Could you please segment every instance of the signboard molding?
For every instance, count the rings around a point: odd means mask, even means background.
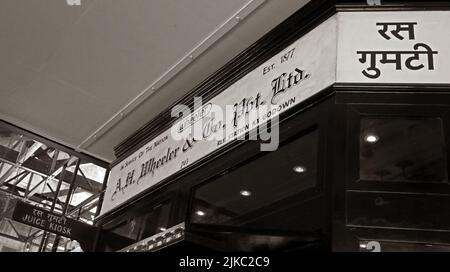
[[[254,110],[265,109],[259,116],[252,116],[247,120],[235,112],[234,119],[216,120],[209,113],[201,119],[206,123],[205,127],[209,125],[218,127],[218,133],[214,132],[206,136],[201,140],[195,140],[190,137],[184,140],[178,141],[174,140],[171,133],[171,129],[168,129],[147,143],[129,157],[117,164],[111,169],[102,207],[101,214],[104,214],[176,173],[229,143],[239,136],[251,131],[262,123],[286,111],[331,85],[335,81],[336,53],[336,17],[332,17],[308,33],[230,86],[207,102],[223,109],[228,105],[243,105],[242,110]],[[211,140],[206,138],[223,133],[218,140]],[[177,122],[172,126],[178,126],[181,122]]]
[[[139,136],[147,135],[146,139],[148,139],[144,141],[147,141],[151,137],[153,142],[153,138],[158,138],[158,136],[154,137],[156,133],[152,134],[145,134],[145,130],[141,129],[140,131],[133,135],[129,137],[126,141],[130,141],[131,137],[135,137],[135,141],[139,142],[138,136],[141,135]],[[340,62],[340,55],[342,49],[343,51],[343,46],[339,46],[339,50],[336,54],[336,58],[338,62],[334,67],[336,73],[340,73],[340,68],[344,65]],[[337,82],[338,82],[337,85],[342,84],[356,84],[359,82],[353,82],[340,81],[338,76],[337,75],[338,78],[334,78],[334,81],[329,84],[333,84]],[[143,193],[144,192],[142,191],[129,198],[129,200],[133,199],[133,200]],[[154,127],[162,126],[161,125],[163,121],[159,122],[155,122]],[[341,25],[336,25],[337,29],[341,32],[343,31]],[[404,8],[402,7],[389,7],[393,10],[397,10],[400,8]],[[118,159],[113,165],[115,166],[121,163]],[[220,89],[213,93],[222,93],[221,89]],[[368,84],[383,84],[382,83],[372,82]],[[344,12],[342,12],[337,15],[343,15],[348,14]],[[229,80],[225,80],[227,85],[229,81],[234,81],[231,79],[227,79]],[[169,111],[166,112],[162,114],[163,115],[167,116]],[[366,11],[367,13],[366,9],[364,12],[359,12],[363,16]],[[160,180],[162,181],[167,179],[168,178],[164,178]],[[227,92],[228,88],[227,89],[223,91],[223,92]],[[102,215],[106,212],[102,211]],[[204,158],[208,157],[205,154]],[[122,204],[119,205],[115,207],[118,207],[122,205]],[[161,130],[157,131],[161,133]],[[341,36],[338,38],[341,39]],[[143,191],[148,191],[149,190],[145,190]],[[240,80],[236,81],[239,82]],[[206,80],[207,81],[211,79]],[[235,83],[231,84],[232,85]],[[164,119],[159,119],[162,120]],[[150,135],[152,136],[147,136]],[[340,40],[339,41],[340,44]]]
[[[147,142],[153,139],[170,127],[176,121],[171,117],[170,112],[173,106],[181,104],[187,105],[193,110],[193,97],[200,96],[207,102],[225,90],[230,86],[277,54],[296,41],[314,29],[335,14],[337,7],[328,0],[318,0],[308,2],[302,9],[298,10],[288,18],[243,51],[234,57],[217,71],[212,71],[213,73],[187,93],[155,117],[114,147],[114,153],[117,158],[110,166],[114,166],[140,148]]]

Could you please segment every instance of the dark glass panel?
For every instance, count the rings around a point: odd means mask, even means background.
[[[446,158],[446,151],[442,127],[442,120],[438,118],[382,118],[369,117],[361,119],[360,138],[360,176],[361,180],[383,181],[410,182],[448,182],[448,178]]]
[[[298,194],[316,186],[317,174],[318,131],[314,130],[294,141],[280,147],[277,151],[269,152],[257,159],[199,187],[195,192],[194,207],[191,216],[191,221],[195,223],[246,227],[283,230],[290,229],[302,220],[298,218],[299,209],[289,209],[289,207],[303,198],[298,198]],[[289,212],[281,212],[281,209]]]

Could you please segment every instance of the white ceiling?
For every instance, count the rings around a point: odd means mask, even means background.
[[[0,0],[0,118],[64,144],[108,161],[114,160],[113,147],[154,117],[219,68],[305,4],[309,0],[130,0],[81,0],[81,6],[68,6],[65,0],[32,1],[28,0]],[[183,58],[209,36],[216,31],[251,2],[256,9],[222,36],[184,69],[170,77],[169,81],[108,130],[98,136],[86,146],[85,142],[113,117]]]

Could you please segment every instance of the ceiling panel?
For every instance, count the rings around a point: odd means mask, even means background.
[[[49,0],[41,1],[19,0],[2,0],[0,3],[0,58],[2,61],[1,65],[12,63],[18,63],[31,68],[40,69],[45,62],[51,57],[57,47],[67,28],[75,22],[87,9],[94,0],[85,0],[85,4],[80,7],[70,7],[62,0]]]
[[[8,65],[0,65],[0,94],[2,98],[6,98],[19,88],[27,87],[31,82],[36,77],[38,73],[37,71],[20,64],[16,63],[8,63]]]
[[[231,1],[227,9],[221,11],[213,18],[203,16],[202,1],[137,0],[133,1],[109,0],[97,1],[94,6],[86,13],[81,22],[74,26],[59,49],[57,54],[49,63],[46,72],[88,91],[98,98],[109,101],[106,106],[110,109],[117,111],[144,89],[156,78],[163,73],[210,32],[245,1]],[[209,1],[218,3],[222,1]]]
[[[41,135],[76,148],[90,135],[215,30],[251,0],[135,0],[131,1],[115,0],[81,0],[81,6],[69,6],[62,0],[31,1],[27,0],[1,0],[0,8],[0,117]],[[163,110],[228,61],[305,4],[307,0],[268,0],[204,53],[119,123],[85,149],[86,152],[109,161],[114,160],[113,147]]]
[[[67,143],[71,145],[75,145],[81,141],[84,135],[88,134],[91,129],[84,124],[88,123],[98,125],[109,116],[109,112],[104,110],[100,101],[91,97],[87,94],[68,84],[45,76],[40,75],[27,86],[17,90],[1,102],[3,112],[14,112],[14,117],[23,120],[36,127],[45,129],[49,135],[57,135]]]
[[[166,108],[180,98],[207,77],[213,73],[249,46],[308,2],[309,1],[277,0],[267,2],[256,10],[236,28],[223,37],[190,65],[167,84],[159,91],[153,95],[142,104],[131,114],[127,116],[98,140],[88,147],[89,151],[95,154],[101,154],[102,157],[114,159],[113,147],[144,125]]]

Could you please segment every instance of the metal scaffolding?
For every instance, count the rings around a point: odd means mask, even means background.
[[[4,248],[14,251],[66,251],[66,244],[70,241],[66,238],[13,221],[7,218],[13,201],[24,201],[45,209],[51,212],[89,224],[93,224],[93,220],[100,210],[101,200],[103,193],[103,185],[108,175],[107,164],[78,153],[67,148],[51,142],[40,137],[23,131],[8,124],[0,121],[0,237],[0,241],[8,240],[9,245],[0,245],[0,251]]]

